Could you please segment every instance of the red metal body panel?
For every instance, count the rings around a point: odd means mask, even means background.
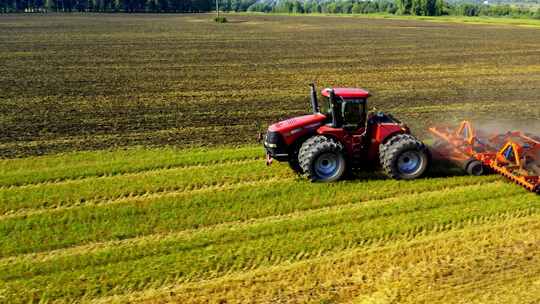
[[[273,124],[269,127],[269,131],[278,132],[283,135],[286,144],[288,145],[292,144],[295,140],[304,135],[311,132],[320,127],[323,122],[326,118],[326,116],[322,114],[318,113],[316,114],[306,115],[292,118]]]
[[[369,92],[365,90],[357,88],[333,88],[335,95],[344,98],[366,98],[370,96]],[[329,93],[330,89],[329,90],[328,88],[321,91],[321,94],[326,97],[329,97]]]
[[[379,123],[374,126],[373,134],[371,139],[371,143],[368,149],[368,159],[378,159],[379,155],[379,145],[385,141],[388,138],[400,133],[409,133],[410,131],[402,126],[398,124],[392,123]]]
[[[317,129],[317,134],[323,135],[334,138],[338,141],[344,144],[348,154],[351,155],[352,151],[353,151],[351,143],[352,143],[352,135],[358,132],[355,132],[357,131],[351,132],[346,131],[342,128],[334,128],[330,126],[326,125],[324,125]]]
[[[372,137],[366,139],[365,127],[352,131],[348,131],[341,128],[333,128],[329,126],[322,126],[316,131],[319,134],[333,137],[344,145],[347,151],[347,154],[353,156],[362,156],[367,159],[361,159],[364,161],[372,162],[377,160],[379,156],[379,145],[389,137],[399,133],[405,133],[409,131],[398,124],[386,123],[372,125]]]

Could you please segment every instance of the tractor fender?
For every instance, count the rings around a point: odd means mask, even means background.
[[[398,135],[403,134],[407,134],[409,133],[402,131],[404,130],[397,130],[395,131],[387,134],[384,138],[380,139],[375,138],[377,137],[372,137],[372,141],[368,154],[371,159],[379,159],[380,155],[384,153],[385,152],[386,144]]]
[[[410,134],[402,130],[398,130],[400,131],[395,131],[388,134],[382,138],[379,142],[379,144],[383,144],[387,143],[390,139],[398,135],[403,134]]]

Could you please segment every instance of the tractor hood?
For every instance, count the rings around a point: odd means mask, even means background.
[[[317,114],[306,115],[292,118],[273,124],[269,126],[268,131],[281,133],[284,137],[298,133],[302,133],[301,131],[308,129],[316,128],[320,126],[325,120],[326,116],[320,113],[315,113]]]

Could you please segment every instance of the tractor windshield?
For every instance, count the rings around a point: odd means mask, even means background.
[[[346,128],[356,128],[364,126],[366,121],[366,99],[344,99],[340,96],[336,96],[336,104],[333,110],[330,102],[330,98],[323,98],[320,107],[320,112],[326,115],[328,119],[336,120],[337,125],[342,126]],[[333,115],[337,115],[334,119]]]
[[[331,110],[329,98],[323,96],[319,105],[321,113],[326,115],[330,117],[331,115]]]
[[[332,110],[329,97],[324,97],[323,95],[322,101],[319,106],[320,106],[320,113],[327,115],[330,118],[332,114]],[[344,100],[340,96],[336,96],[337,104],[337,110],[336,108],[337,113],[341,113],[341,105]]]

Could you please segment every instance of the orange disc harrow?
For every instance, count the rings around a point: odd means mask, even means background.
[[[540,194],[540,139],[520,131],[515,131],[498,134],[489,134],[480,130],[476,130],[469,121],[463,121],[457,129],[445,126],[432,127],[428,129],[438,141],[434,146],[432,150],[435,155],[466,167],[474,161],[479,162],[484,166],[531,191]]]

